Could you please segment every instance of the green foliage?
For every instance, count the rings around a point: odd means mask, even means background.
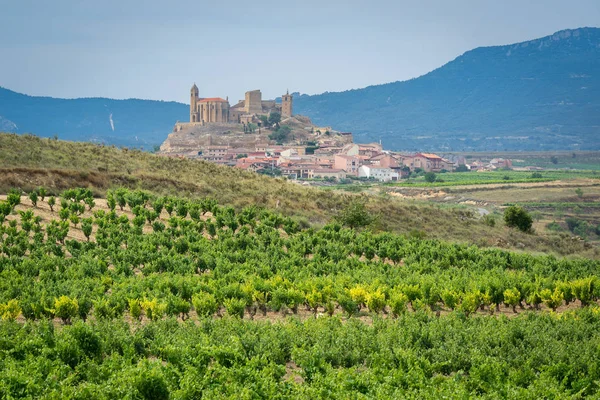
[[[366,304],[370,311],[378,314],[385,309],[387,303],[385,294],[380,291],[382,290],[378,289],[376,291],[368,294],[366,300]]]
[[[521,299],[521,294],[517,288],[513,288],[511,289],[507,289],[505,290],[503,295],[504,299],[504,302],[508,305],[512,307],[513,312],[517,313],[516,312],[516,306],[520,303]]]
[[[289,134],[291,133],[291,129],[289,126],[285,125],[280,125],[274,132],[269,135],[269,139],[272,140],[276,141],[278,143],[283,143],[289,140]]]
[[[431,183],[435,182],[436,180],[436,174],[433,172],[427,172],[424,176],[425,181]]]
[[[64,324],[70,324],[72,318],[78,315],[78,311],[79,307],[78,303],[76,299],[72,299],[64,295],[54,299],[54,314],[62,320]]]
[[[576,194],[578,198],[583,198],[584,193],[582,189],[581,188],[577,188],[575,191]]]
[[[218,310],[218,306],[217,302],[215,298],[211,293],[200,292],[193,296],[192,301],[193,306],[195,310],[199,317],[212,317],[214,313]]]
[[[157,367],[151,368],[153,369],[144,368],[137,374],[135,381],[135,387],[142,399],[151,400],[168,400],[170,397],[170,393],[167,382],[162,373],[160,373]]]
[[[140,320],[142,315],[142,308],[141,303],[139,300],[135,299],[129,299],[128,302],[129,312],[132,319],[136,320]]]
[[[454,310],[459,303],[460,299],[460,294],[453,290],[443,290],[440,295],[444,305],[452,310]]]
[[[376,219],[366,207],[366,201],[362,199],[353,199],[338,213],[335,219],[338,223],[353,229],[366,227],[372,224]]]
[[[11,299],[5,304],[0,304],[0,316],[3,321],[13,321],[17,319],[21,312],[21,309],[19,305],[17,300]]]
[[[470,293],[466,293],[463,297],[462,301],[460,305],[460,310],[466,314],[467,316],[473,313],[475,313],[481,304],[481,293],[477,292],[472,292]]]
[[[235,317],[243,318],[245,310],[246,304],[243,299],[233,298],[228,298],[224,300],[224,305],[228,315]]]
[[[13,209],[18,205],[20,204],[21,198],[21,193],[19,190],[15,189],[11,189],[7,195],[7,201]]]
[[[560,306],[561,306],[564,300],[564,295],[560,289],[556,288],[553,292],[549,289],[544,289],[540,292],[540,296],[545,305],[550,308],[554,311]]]
[[[37,207],[37,203],[39,198],[38,195],[37,191],[33,190],[35,191],[30,192],[28,196],[31,202],[34,207]]]
[[[482,217],[482,219],[483,223],[488,226],[490,227],[494,227],[496,224],[496,217],[491,214],[487,214]]]
[[[391,295],[390,301],[390,308],[395,318],[403,314],[407,311],[407,306],[409,299],[404,293],[396,292]]]
[[[145,370],[163,379],[170,397],[240,397],[251,385],[263,397],[317,398],[324,390],[338,398],[412,396],[419,398],[446,396],[501,396],[511,390],[531,399],[547,396],[549,387],[559,396],[596,395],[600,373],[589,366],[596,357],[596,334],[600,328],[598,277],[600,265],[597,261],[579,258],[561,258],[407,237],[386,232],[357,231],[334,224],[303,230],[289,218],[252,206],[241,209],[220,206],[211,200],[190,201],[172,197],[171,203],[187,202],[187,217],[172,216],[166,227],[157,216],[150,219],[162,229],[149,230],[148,210],[137,204],[130,210],[138,215],[130,219],[129,213],[95,210],[93,217],[81,218],[81,227],[92,225],[95,233],[89,240],[65,239],[70,222],[41,222],[31,210],[19,212],[20,218],[0,226],[0,308],[14,310],[0,325],[1,364],[0,391],[4,397],[69,397],[75,393],[89,399],[99,393],[108,398],[142,398],[142,391],[136,382]],[[483,316],[464,318],[483,306],[491,312],[495,305],[519,306],[523,298],[533,307],[559,308],[560,314],[532,311],[511,318]],[[85,320],[91,309],[92,318],[57,329],[47,319],[58,316],[68,323],[78,316]],[[215,235],[207,236],[204,218],[197,218],[196,212],[210,213]],[[559,307],[579,299],[584,309],[564,312]],[[233,318],[212,318],[221,303]],[[283,377],[296,372],[305,381],[300,386]],[[462,312],[434,314],[442,306]],[[299,312],[291,318],[280,318],[273,313]],[[379,318],[375,314],[389,311],[395,318]],[[149,378],[148,388],[165,388]],[[47,235],[34,238],[36,226]],[[257,310],[267,317],[252,321]],[[191,302],[198,316],[189,315]],[[70,200],[80,192],[68,192]],[[304,307],[315,316],[308,319]],[[321,309],[332,318],[322,318]],[[28,322],[20,322],[19,312]]]
[[[48,200],[48,204],[52,212],[54,211],[54,207],[56,204],[56,200],[54,196],[50,196]]]
[[[521,207],[517,206],[510,206],[505,210],[504,215],[504,220],[506,225],[510,227],[515,227],[524,232],[530,232],[531,230],[533,221],[531,216]]]
[[[278,125],[281,121],[281,114],[277,112],[271,112],[268,117],[268,120],[269,124],[274,125]]]

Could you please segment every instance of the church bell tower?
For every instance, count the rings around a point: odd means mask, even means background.
[[[200,122],[198,113],[197,106],[199,99],[199,90],[195,83],[191,89],[190,94],[190,121],[191,123]]]
[[[291,117],[293,114],[293,96],[289,94],[289,89],[284,96],[283,94],[282,97],[282,117]]]

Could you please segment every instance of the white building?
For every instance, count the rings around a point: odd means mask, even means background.
[[[358,173],[358,177],[373,178],[376,180],[384,182],[391,181],[397,181],[399,178],[399,174],[395,171],[390,168],[364,165],[359,168]]]

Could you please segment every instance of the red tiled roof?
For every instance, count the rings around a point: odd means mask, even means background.
[[[441,157],[438,156],[434,154],[428,153],[418,153],[417,156],[422,156],[428,159],[440,159],[441,161]]]
[[[228,101],[221,98],[217,97],[214,98],[205,98],[201,100],[200,99],[200,103],[207,102],[226,102]]]

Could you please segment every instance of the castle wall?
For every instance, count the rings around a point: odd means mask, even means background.
[[[245,112],[248,114],[258,114],[262,113],[262,95],[260,90],[255,90],[246,92],[245,97]]]

